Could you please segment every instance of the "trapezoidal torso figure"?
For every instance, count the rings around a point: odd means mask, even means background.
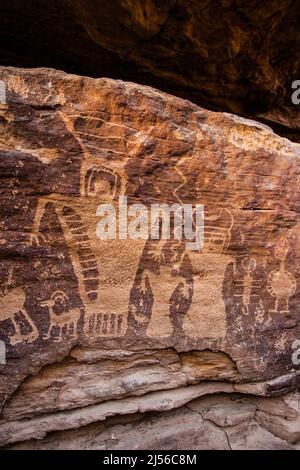
[[[289,313],[289,300],[294,294],[296,290],[296,281],[293,275],[288,271],[287,271],[285,266],[286,262],[286,258],[289,251],[289,243],[286,238],[282,238],[279,242],[275,249],[275,257],[280,261],[280,265],[278,270],[271,271],[268,277],[267,286],[267,290],[271,296],[275,298],[275,303],[274,308],[269,310],[270,313]]]

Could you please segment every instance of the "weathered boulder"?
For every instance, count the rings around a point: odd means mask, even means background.
[[[89,79],[47,69],[26,70],[1,67],[0,74],[2,88],[0,113],[1,239],[0,339],[6,347],[6,364],[0,365],[1,416],[0,433],[2,445],[43,436],[49,432],[88,426],[108,416],[177,408],[200,396],[222,392],[264,396],[293,393],[299,385],[299,373],[292,359],[294,341],[300,338],[299,313],[300,287],[300,227],[299,220],[300,146],[274,134],[267,126],[232,115],[207,111],[191,103],[147,87],[108,79]],[[128,235],[143,230],[137,222],[138,212],[146,211],[149,223],[153,204],[204,204],[204,246],[190,250],[186,240],[175,236],[172,223],[169,239],[139,238]],[[203,414],[203,419],[214,417],[214,423],[194,422],[194,416],[186,416],[182,429],[191,427],[193,434],[220,435],[220,446],[226,448],[227,440],[217,425],[243,426],[259,435],[261,426],[267,423],[263,436],[270,436],[278,420],[265,419],[261,410],[259,422],[254,422],[248,406],[230,419],[231,407],[220,414],[216,408]],[[100,205],[107,204],[113,211],[117,228],[121,226],[123,202],[127,201],[128,233],[116,231],[115,239],[99,239]],[[125,414],[112,404],[114,399],[124,400]],[[163,448],[171,440],[167,431],[160,441]],[[168,416],[171,428],[178,418],[175,411]],[[290,440],[289,431],[283,430],[278,438]],[[119,448],[130,445],[121,436]],[[247,438],[235,445],[247,448]],[[240,423],[245,414],[251,425]],[[145,446],[158,445],[156,441],[145,441]],[[234,430],[231,438],[236,441],[239,431]],[[203,446],[196,438],[194,448]],[[258,437],[248,445],[255,447]],[[276,448],[276,438],[269,445]],[[279,443],[279,448],[291,445]],[[165,398],[154,394],[166,393]]]

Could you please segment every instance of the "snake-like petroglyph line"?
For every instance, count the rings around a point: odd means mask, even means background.
[[[101,152],[109,152],[116,153],[122,155],[126,155],[126,153],[121,151],[113,150],[115,149],[104,148],[92,145],[93,144],[86,144],[85,143],[86,147],[91,148],[97,150],[99,150]]]
[[[113,127],[114,126],[124,128],[136,132],[134,133],[139,132],[138,129],[133,128],[122,124],[117,123],[113,123],[106,120],[102,118],[93,116],[85,115],[83,115],[89,113],[87,112],[83,113],[85,114],[69,114],[68,117],[73,118],[82,118],[92,120],[98,120],[108,125]]]
[[[97,138],[98,139],[113,140],[113,139],[125,141],[129,143],[134,143],[134,141],[128,139],[122,136],[114,136],[98,135],[90,133],[79,131],[77,129],[76,133],[77,133],[84,136]]]
[[[179,175],[182,179],[182,183],[172,192],[174,196],[180,204],[183,204],[182,199],[177,195],[178,191],[182,189],[187,183],[188,182],[187,178],[182,172],[179,167],[179,166],[183,165],[186,161],[192,159],[194,156],[196,148],[196,145],[198,141],[198,137],[197,135],[195,144],[191,155],[188,155],[184,157],[176,164],[175,169],[175,170]]]
[[[124,125],[119,123],[111,122],[102,118],[88,115],[89,111],[85,111],[85,113],[81,114],[68,114],[68,118],[80,118],[88,120],[98,120],[112,127],[118,127],[130,130],[135,134],[141,133],[140,129]],[[155,128],[152,124],[150,127],[150,133],[143,130],[143,134],[147,137],[151,137],[152,138],[167,141],[178,142],[191,143],[187,140],[174,138],[170,139],[156,135],[151,135],[152,130]],[[191,131],[187,127],[181,126],[184,129]],[[130,141],[123,137],[119,137],[120,139]],[[76,131],[76,133],[82,133],[82,131]],[[89,113],[93,113],[96,111],[92,111]],[[105,136],[105,138],[111,138],[109,137]],[[114,136],[110,137],[114,139]],[[199,148],[195,150],[200,150]]]

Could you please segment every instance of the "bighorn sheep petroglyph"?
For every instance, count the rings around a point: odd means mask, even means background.
[[[64,312],[60,314],[55,313],[54,309],[58,304],[60,302],[66,302],[69,300],[67,295],[61,291],[57,291],[52,294],[51,298],[45,301],[41,302],[41,306],[48,307],[50,316],[50,323],[48,333],[44,335],[44,339],[50,339],[53,327],[58,328],[58,337],[54,338],[54,341],[61,341],[63,338],[64,328],[65,330],[65,334],[68,339],[73,339],[77,337],[77,327],[81,314],[80,308],[74,308],[68,311]]]
[[[12,346],[22,342],[33,342],[40,336],[37,328],[26,310],[24,306],[26,299],[26,295],[24,289],[21,287],[17,287],[11,288],[13,273],[13,268],[10,268],[8,276],[8,280],[0,295],[0,322],[2,322],[9,319],[13,324],[16,333],[10,337],[10,342]],[[31,332],[27,333],[22,333],[20,326],[20,322],[15,319],[15,314],[21,314],[25,319],[31,328]]]

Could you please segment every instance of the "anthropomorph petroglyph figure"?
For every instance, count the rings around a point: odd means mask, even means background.
[[[215,212],[209,212],[205,213],[204,236],[204,245],[202,249],[196,250],[186,250],[185,244],[175,239],[167,241],[163,240],[149,240],[144,251],[131,295],[130,312],[132,323],[149,337],[156,338],[170,337],[176,331],[180,330],[189,335],[196,338],[205,337],[219,338],[225,335],[225,326],[226,322],[225,309],[222,297],[222,287],[224,275],[227,265],[233,260],[224,253],[230,240],[233,219],[230,212],[225,209],[220,209]]]
[[[288,271],[287,271],[285,266],[286,262],[286,258],[289,251],[289,242],[287,238],[283,237],[275,247],[275,257],[279,260],[280,264],[278,270],[274,270],[270,272],[267,283],[267,290],[272,297],[275,297],[275,302],[274,309],[269,310],[270,313],[289,313],[289,300],[294,294],[296,290],[296,281],[293,275]]]
[[[125,194],[127,180],[125,170],[127,160],[133,157],[146,138],[126,126],[103,119],[93,111],[80,114],[65,113],[60,112],[59,115],[68,131],[76,140],[81,150],[81,157],[79,193],[73,196],[54,193],[43,197],[38,200],[31,238],[32,243],[39,243],[41,222],[48,203],[53,207],[61,225],[78,283],[78,289],[84,308],[84,331],[87,336],[122,336],[126,332],[130,288],[133,282],[141,253],[145,244],[145,240],[99,240],[96,235],[96,227],[99,220],[96,215],[99,204],[117,204],[118,198]],[[100,133],[91,133],[89,129],[90,124],[95,122],[102,126]],[[120,268],[120,260],[127,256],[126,275]]]
[[[185,251],[184,243],[174,240],[148,240],[141,262],[140,268],[137,274],[135,284],[131,292],[130,312],[131,320],[137,332],[141,331],[149,337],[157,338],[170,337],[174,333],[180,333],[182,330],[183,319],[191,303],[193,291],[192,272],[188,254]]]
[[[24,342],[30,343],[38,339],[39,335],[37,328],[25,308],[26,296],[24,289],[21,287],[12,287],[13,277],[13,268],[10,267],[7,281],[0,295],[0,322],[7,320],[11,321],[14,327],[15,331],[14,335],[10,337],[10,341],[11,345],[15,345]],[[25,321],[29,326],[31,331],[27,333],[21,332],[20,319],[16,319],[17,314],[24,317]]]
[[[242,261],[241,265],[244,272],[243,278],[236,280],[236,287],[242,287],[243,290],[241,294],[234,294],[235,297],[242,297],[243,304],[242,309],[242,313],[245,315],[249,315],[250,311],[251,298],[255,297],[259,297],[259,293],[254,293],[255,289],[261,288],[261,284],[260,281],[255,280],[253,275],[256,268],[256,260],[247,255]]]

